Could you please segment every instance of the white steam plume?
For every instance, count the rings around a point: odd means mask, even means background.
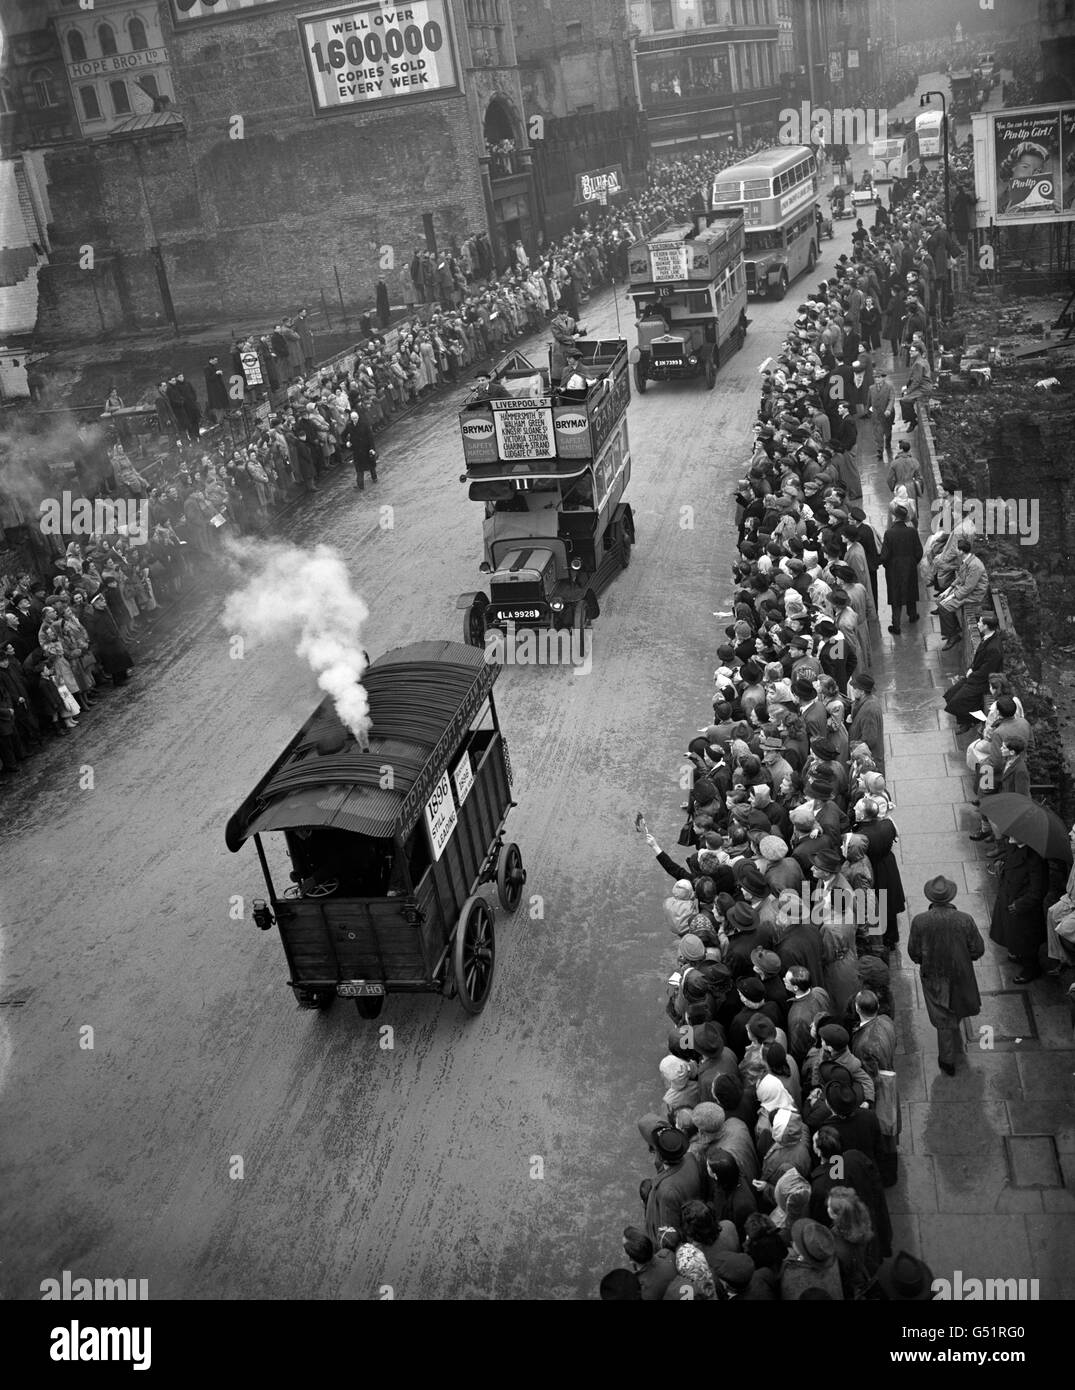
[[[353,590],[343,557],[331,547],[320,544],[310,551],[287,543],[239,540],[229,542],[228,555],[244,583],[227,598],[221,620],[229,632],[242,634],[256,641],[298,637],[295,652],[309,664],[320,688],[332,697],[338,716],[363,747],[368,747],[370,724],[368,695],[360,680],[367,663],[361,645],[361,629],[369,615],[365,601]]]

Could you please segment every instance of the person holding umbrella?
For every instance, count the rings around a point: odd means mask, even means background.
[[[952,906],[959,890],[953,881],[941,875],[927,881],[922,889],[931,906],[912,920],[907,947],[908,957],[919,965],[922,988],[929,1018],[938,1035],[938,1066],[947,1075],[954,1075],[956,1059],[964,1050],[961,1028],[962,1019],[977,1016],[982,1008],[973,962],[984,955],[985,947],[979,930],[972,917]]]
[[[1016,984],[1029,983],[1041,974],[1038,952],[1045,935],[1044,902],[1047,879],[1044,860],[1037,852],[1013,837],[1003,858],[999,887],[991,921],[990,936],[993,941],[1007,948],[1009,961],[1020,966],[1020,973],[1013,978]]]
[[[990,824],[1010,839],[1003,861],[999,890],[991,924],[991,939],[1007,948],[1010,962],[1022,966],[1013,983],[1027,983],[1040,976],[1039,948],[1046,936],[1044,907],[1048,880],[1047,861],[1057,861],[1068,866],[1073,858],[1067,827],[1055,812],[1026,796],[1011,792],[1001,792],[989,798],[987,810]]]

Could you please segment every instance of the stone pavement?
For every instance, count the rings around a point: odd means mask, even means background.
[[[874,673],[885,714],[886,766],[900,838],[897,850],[909,908],[900,925],[901,944],[906,944],[910,917],[927,907],[921,886],[941,872],[958,884],[958,906],[975,916],[987,948],[976,967],[983,1008],[980,1018],[964,1022],[968,1053],[952,1079],[938,1070],[936,1034],[928,1020],[916,968],[900,950],[891,961],[899,1040],[898,1072],[902,1113],[898,1185],[888,1191],[895,1245],[921,1255],[936,1277],[1038,1279],[1041,1299],[1075,1298],[1075,1108],[1072,1104],[1075,1045],[1065,982],[1040,979],[1025,987],[1011,984],[1017,970],[987,937],[994,884],[983,847],[967,838],[978,822],[964,751],[969,738],[956,739],[955,721],[942,711],[941,694],[968,663],[961,647],[942,654],[939,625],[923,595],[920,622],[892,636],[882,570],[879,580],[880,638],[874,634]],[[860,421],[859,459],[867,514],[881,535],[888,523],[887,467],[875,464],[870,424]],[[929,533],[929,495],[920,499],[920,531]],[[922,467],[928,490],[932,491],[929,466]]]

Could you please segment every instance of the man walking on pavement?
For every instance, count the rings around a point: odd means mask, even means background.
[[[901,505],[894,508],[894,520],[891,526],[886,530],[879,559],[886,572],[886,583],[893,620],[888,629],[894,635],[900,635],[902,607],[906,606],[910,624],[918,621],[919,574],[918,565],[924,554],[918,531],[908,524],[908,510]]]
[[[345,449],[350,449],[356,476],[356,490],[364,490],[363,473],[368,470],[374,483],[378,481],[376,469],[376,452],[371,428],[366,418],[357,411],[352,410],[342,433],[341,442]]]
[[[882,462],[885,457],[892,463],[892,432],[895,413],[895,392],[886,370],[879,367],[876,371],[875,380],[869,391],[868,400],[868,412],[872,421],[874,445],[877,461]]]
[[[985,947],[981,934],[972,917],[952,906],[957,894],[956,884],[942,875],[925,882],[923,891],[931,906],[912,920],[906,954],[920,967],[921,984],[930,1020],[937,1032],[940,1070],[954,1076],[956,1059],[964,1052],[961,1019],[977,1016],[982,1008],[973,963],[984,955]]]

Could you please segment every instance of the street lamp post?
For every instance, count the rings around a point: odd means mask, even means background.
[[[921,95],[920,106],[927,106],[933,97],[939,98],[942,104],[943,165],[944,187],[945,231],[950,236],[951,219],[950,214],[950,171],[949,148],[949,124],[947,116],[947,102],[944,92],[929,91]],[[951,270],[947,271],[945,279],[945,311],[950,313],[951,299]]]

